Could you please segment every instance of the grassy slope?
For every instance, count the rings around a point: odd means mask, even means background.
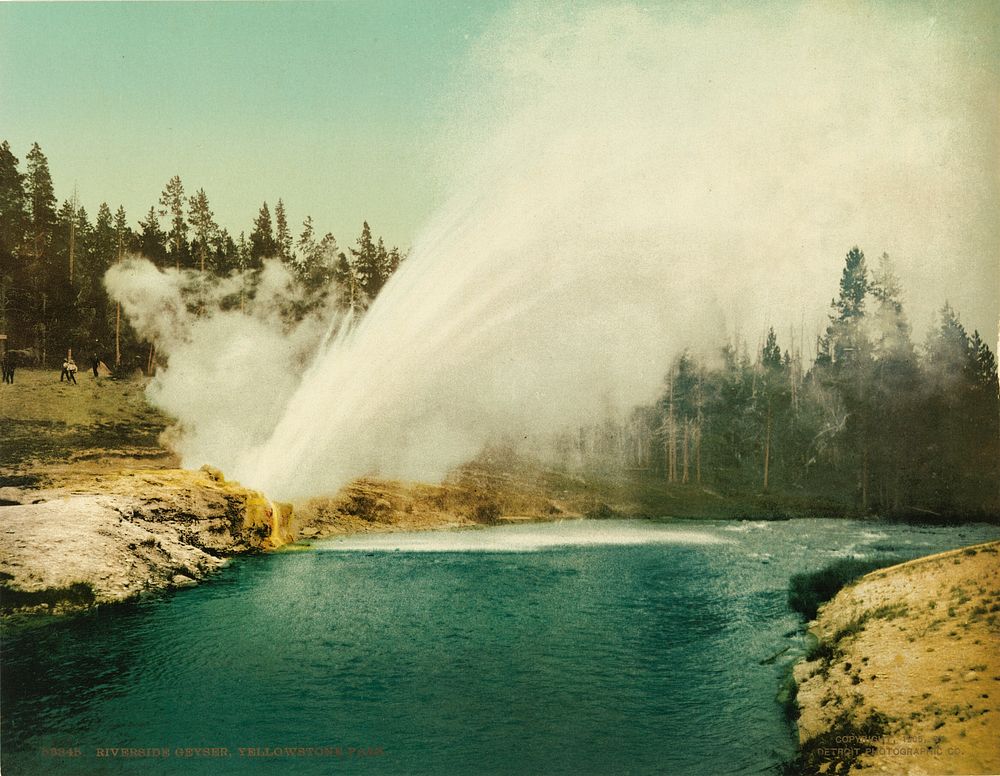
[[[18,369],[14,385],[0,384],[0,485],[42,485],[57,481],[73,467],[81,472],[131,464],[158,467],[177,464],[157,440],[167,425],[167,419],[148,405],[144,395],[145,382],[139,379],[118,381],[102,378],[96,379],[88,372],[79,372],[77,386],[60,381],[56,370]]]

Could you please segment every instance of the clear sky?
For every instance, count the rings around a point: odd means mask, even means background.
[[[49,158],[58,198],[67,199],[76,184],[81,201],[92,217],[101,201],[124,205],[133,224],[156,202],[167,179],[179,173],[189,194],[203,186],[220,223],[235,233],[249,229],[262,201],[283,200],[294,228],[310,213],[320,230],[333,230],[342,246],[352,243],[364,218],[391,244],[407,245],[440,196],[429,150],[448,111],[446,96],[460,56],[490,18],[496,5],[492,0],[415,2],[411,0],[349,0],[307,3],[0,3],[0,133],[21,161],[36,140]]]

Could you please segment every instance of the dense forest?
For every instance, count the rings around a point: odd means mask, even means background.
[[[729,495],[770,495],[772,504],[802,503],[812,510],[825,503],[831,512],[936,518],[1000,517],[1000,397],[996,358],[977,330],[970,335],[951,306],[945,303],[924,343],[915,345],[902,303],[902,288],[887,254],[870,270],[862,251],[856,247],[847,252],[837,298],[832,301],[826,332],[818,338],[815,361],[807,366],[799,354],[782,349],[772,328],[755,354],[727,345],[710,364],[685,352],[665,376],[663,393],[653,405],[637,408],[625,422],[610,420],[581,430],[578,439],[562,439],[562,458],[595,472],[636,472]]]
[[[1000,513],[1000,393],[995,356],[978,332],[967,333],[956,311],[945,303],[924,343],[914,343],[902,302],[902,287],[886,254],[871,268],[860,248],[847,252],[837,298],[832,300],[827,329],[817,342],[815,360],[809,365],[795,348],[782,349],[773,328],[752,353],[746,346],[728,345],[711,360],[683,353],[666,373],[662,395],[652,405],[636,408],[625,421],[609,419],[557,440],[560,465],[619,476],[627,472],[718,495],[750,494],[862,514],[941,517],[997,517]],[[278,258],[296,280],[299,317],[329,300],[342,308],[363,312],[405,256],[373,236],[366,222],[354,246],[343,252],[332,234],[319,236],[309,216],[294,236],[280,198],[272,211],[265,201],[248,232],[234,237],[216,223],[204,189],[188,194],[177,175],[167,182],[159,198],[133,226],[123,208],[101,204],[93,222],[74,197],[57,204],[47,160],[36,143],[27,154],[25,173],[5,140],[0,147],[0,330],[26,363],[50,366],[72,347],[86,358],[95,353],[116,371],[150,370],[154,363],[152,346],[137,340],[101,283],[106,269],[132,252],[142,254],[157,264],[221,277],[240,271],[248,280],[248,294],[265,258]]]
[[[96,355],[115,371],[153,368],[152,347],[140,341],[122,317],[120,307],[110,300],[102,282],[107,268],[130,254],[142,254],[158,266],[193,270],[222,278],[234,272],[245,273],[248,295],[265,259],[276,258],[289,268],[299,286],[296,290],[299,317],[331,297],[342,307],[363,311],[405,257],[398,248],[387,249],[381,237],[374,237],[366,221],[355,245],[344,252],[331,233],[319,234],[308,216],[294,235],[280,198],[272,209],[264,201],[248,234],[233,235],[217,224],[204,188],[187,195],[179,175],[168,180],[157,202],[132,225],[124,209],[101,204],[93,221],[74,196],[58,204],[47,159],[36,142],[26,155],[24,173],[7,140],[0,144],[0,333],[8,334],[8,349],[18,351],[21,363],[50,366],[60,362],[70,348],[83,359]]]

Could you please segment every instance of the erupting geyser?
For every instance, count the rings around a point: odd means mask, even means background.
[[[209,461],[242,482],[283,500],[330,492],[360,474],[433,479],[473,454],[493,435],[547,432],[652,398],[672,357],[686,347],[708,349],[739,328],[753,341],[762,326],[800,324],[803,310],[823,310],[844,251],[854,244],[892,253],[910,291],[909,310],[920,323],[940,300],[951,264],[981,269],[982,278],[997,277],[978,247],[997,243],[997,227],[986,215],[989,198],[969,194],[970,183],[990,185],[976,155],[983,142],[971,122],[973,94],[954,93],[962,61],[924,18],[887,8],[880,23],[827,6],[807,5],[766,14],[737,10],[686,17],[628,7],[569,12],[522,7],[501,18],[472,52],[464,103],[448,140],[447,165],[457,171],[448,197],[359,325],[326,339],[314,328],[288,337],[258,312],[253,319],[234,310],[185,319],[175,276],[130,266],[111,272],[108,282],[142,332],[155,334],[165,308],[182,334],[163,339],[171,362],[153,386],[153,399],[182,421],[177,445],[187,466]],[[957,307],[986,309],[973,285],[959,281],[947,293]]]

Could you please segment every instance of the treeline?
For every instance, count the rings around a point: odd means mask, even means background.
[[[901,286],[885,254],[871,273],[861,250],[854,248],[847,255],[837,299],[832,301],[828,328],[818,340],[814,363],[804,365],[799,353],[782,350],[773,328],[753,356],[728,345],[711,364],[686,352],[673,364],[666,377],[662,395],[654,404],[636,409],[625,423],[610,421],[581,430],[578,440],[563,440],[563,460],[575,460],[592,469],[621,473],[628,468],[681,485],[688,483],[732,496],[751,494],[770,497],[775,504],[805,503],[858,513],[918,517],[997,517],[1000,513],[1000,394],[995,356],[976,330],[970,336],[949,304],[945,304],[924,343],[915,346],[901,299]]]
[[[132,253],[142,254],[158,266],[195,271],[218,277],[244,272],[249,296],[265,259],[276,258],[289,268],[298,284],[296,315],[302,316],[331,298],[343,309],[364,310],[405,257],[396,246],[387,249],[381,237],[374,237],[366,221],[354,245],[343,251],[332,233],[318,234],[310,216],[293,235],[281,198],[272,209],[264,201],[249,231],[234,236],[217,224],[204,188],[188,194],[178,175],[168,180],[157,202],[133,225],[121,205],[114,211],[102,202],[93,221],[74,196],[57,203],[47,159],[37,143],[26,153],[24,173],[7,140],[0,144],[0,334],[8,334],[7,348],[22,353],[24,362],[45,365],[59,362],[69,348],[87,359],[94,353],[114,369],[149,366],[151,351],[123,321],[120,307],[107,297],[102,278],[110,266]]]

